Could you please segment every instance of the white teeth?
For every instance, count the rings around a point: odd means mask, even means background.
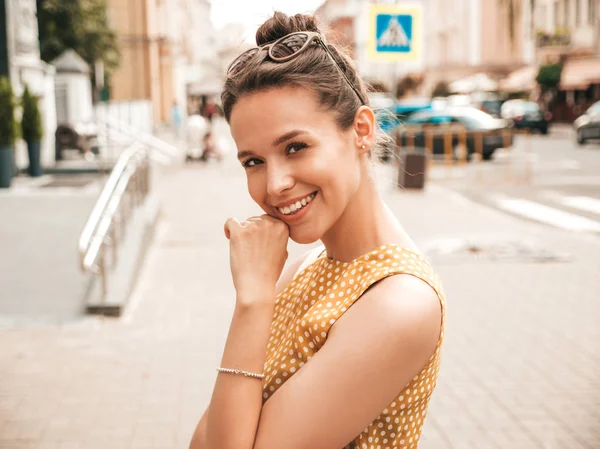
[[[305,206],[312,201],[316,195],[316,193],[314,193],[309,195],[305,198],[294,203],[289,206],[282,208],[277,208],[282,214],[287,215],[293,212],[295,212]]]

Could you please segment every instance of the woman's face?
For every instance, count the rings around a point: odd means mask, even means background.
[[[358,189],[361,177],[360,160],[361,155],[357,148],[357,135],[352,128],[347,131],[340,130],[332,113],[321,109],[314,93],[301,88],[285,87],[250,94],[242,97],[233,108],[230,121],[232,133],[238,149],[238,157],[246,172],[249,193],[255,202],[268,214],[284,221],[289,225],[290,237],[296,242],[305,244],[317,241],[335,224]]]

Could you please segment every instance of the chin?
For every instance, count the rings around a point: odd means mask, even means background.
[[[292,227],[290,234],[290,238],[295,242],[299,244],[311,244],[316,242],[321,239],[322,235],[314,230],[309,230],[293,229]]]

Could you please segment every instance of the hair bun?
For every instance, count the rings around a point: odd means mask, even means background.
[[[311,15],[299,14],[292,16],[288,16],[281,12],[276,11],[273,16],[264,22],[257,31],[256,36],[256,43],[260,46],[276,40],[291,33],[305,31],[320,32],[315,16]]]

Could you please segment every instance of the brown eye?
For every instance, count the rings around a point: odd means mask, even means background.
[[[254,158],[250,158],[242,163],[243,167],[248,168],[254,167],[258,165],[260,162],[258,159]]]
[[[294,143],[290,143],[287,147],[286,150],[288,154],[294,154],[299,151],[309,146],[306,143],[302,142],[292,142]]]

